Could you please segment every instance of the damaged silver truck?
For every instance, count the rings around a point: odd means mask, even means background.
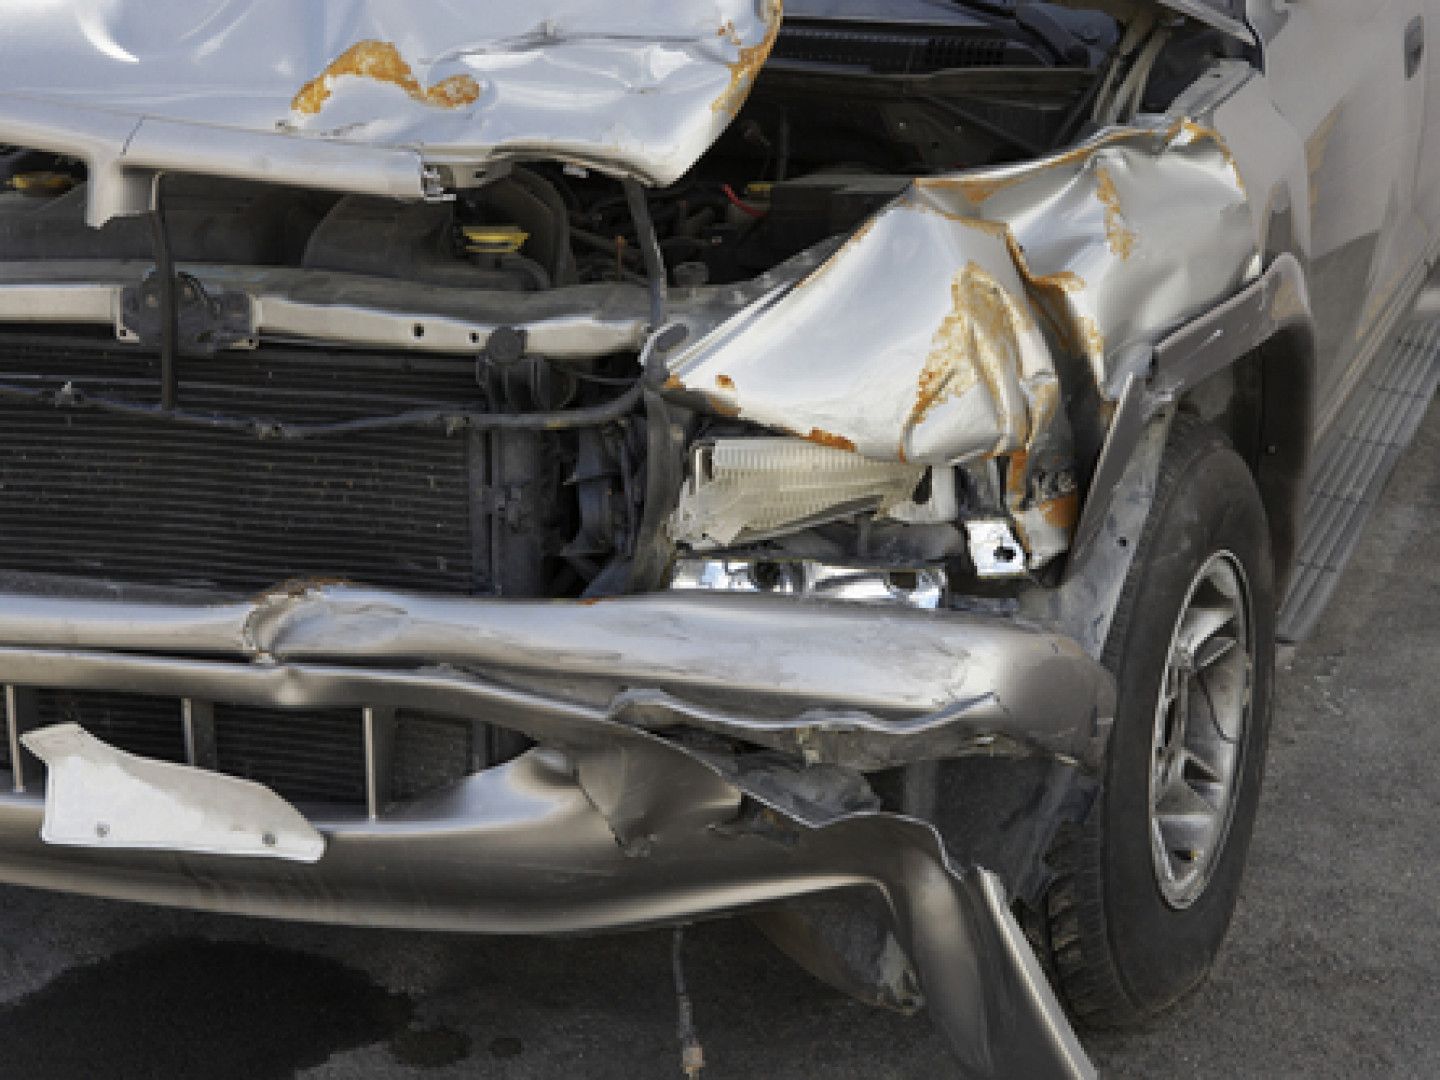
[[[678,0],[499,2],[61,1],[0,7],[0,674],[8,737],[0,742],[0,881],[254,916],[456,931],[546,933],[661,926],[744,912],[809,970],[869,1002],[934,1015],[966,1076],[1091,1076],[1072,1024],[1117,1024],[1151,1015],[1197,985],[1218,950],[1236,900],[1261,782],[1276,639],[1299,640],[1320,610],[1372,499],[1434,390],[1434,339],[1411,319],[1440,238],[1440,71],[1424,46],[1439,0],[1097,0],[1069,5],[1003,0]]]

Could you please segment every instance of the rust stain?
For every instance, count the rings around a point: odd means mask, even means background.
[[[311,594],[331,588],[352,586],[354,582],[346,578],[318,576],[309,578],[299,577],[286,579],[262,591],[251,598],[251,604],[261,605],[274,600],[283,598],[302,599]]]
[[[1028,394],[1031,410],[1035,418],[1035,427],[1048,426],[1060,409],[1060,387],[1058,381],[1048,379],[1033,383],[1028,388]]]
[[[817,428],[812,428],[808,434],[802,436],[805,440],[826,447],[851,452],[856,452],[856,446],[853,441],[845,437]]]
[[[1191,143],[1209,142],[1214,145],[1234,175],[1238,189],[1243,194],[1247,189],[1237,160],[1227,141],[1216,129],[1199,123],[1191,119],[1184,118],[1176,121],[1169,133],[1169,141],[1173,141],[1181,134],[1187,135]]]
[[[1137,129],[1110,131],[1092,141],[1055,155],[1033,162],[1016,175],[1001,177],[990,177],[983,175],[961,175],[926,178],[916,186],[942,189],[954,188],[964,193],[968,189],[983,197],[971,201],[984,201],[999,191],[1040,176],[1050,171],[1086,161],[1105,148],[1121,144],[1133,143],[1152,137],[1152,132]]]
[[[352,76],[398,86],[417,102],[437,107],[452,109],[475,103],[480,95],[480,86],[472,76],[465,74],[451,76],[425,88],[419,81],[394,44],[376,40],[367,40],[350,47],[298,92],[291,103],[292,110],[303,115],[317,115],[333,94],[333,80],[343,76]]]
[[[680,391],[685,389],[685,384],[678,375],[671,373],[662,385],[662,389],[672,391]]]
[[[730,65],[730,81],[725,90],[716,98],[711,107],[713,112],[733,117],[743,104],[760,70],[768,59],[778,38],[783,18],[783,0],[766,0],[766,33],[756,45],[740,48],[738,59]],[[731,32],[733,41],[736,36],[732,27]]]
[[[1121,205],[1119,194],[1112,175],[1104,166],[1098,166],[1095,171],[1096,179],[1096,196],[1105,209],[1105,227],[1107,239],[1111,252],[1120,259],[1128,259],[1133,254],[1137,240],[1135,232],[1128,227]]]
[[[744,47],[744,43],[743,39],[738,32],[734,24],[733,20],[728,20],[721,25],[717,31],[717,36],[726,39],[733,45],[738,48]]]
[[[1068,532],[1074,529],[1078,521],[1080,504],[1078,491],[1072,491],[1037,504],[1037,508],[1043,520],[1052,527]]]
[[[740,416],[742,411],[739,405],[718,395],[705,393],[704,398],[711,411],[717,415],[728,418],[735,418]]]
[[[917,395],[906,423],[906,434],[925,421],[930,412],[943,401],[962,395],[983,382],[997,410],[1004,410],[1003,379],[1016,377],[1021,365],[1020,330],[1029,325],[1029,315],[994,277],[973,261],[957,274],[952,284],[952,309],[934,335],[931,351],[917,379]],[[1008,417],[1000,416],[1001,427],[1008,427]]]
[[[1071,307],[1069,297],[1088,288],[1088,282],[1072,270],[1039,275],[1030,265],[1023,247],[1007,224],[950,212],[928,203],[914,202],[916,208],[936,214],[987,234],[1004,242],[1014,265],[1034,297],[1036,312],[1061,349],[1072,355],[1081,355],[1097,358],[1104,356],[1106,347],[1104,336],[1093,318],[1076,314]]]
[[[868,219],[855,229],[836,254],[856,245],[865,238],[878,222],[878,215]]]
[[[718,387],[724,389],[733,391],[735,388],[735,382],[730,376],[723,374],[717,374],[715,380]]]
[[[1004,237],[1012,260],[1036,298],[1037,309],[1060,348],[1069,354],[1099,358],[1105,355],[1105,340],[1094,319],[1074,312],[1069,301],[1070,294],[1084,292],[1088,283],[1077,273],[1064,271],[1048,274],[1037,274],[1030,265],[1023,247],[1009,229],[1004,228]]]
[[[1078,316],[1074,320],[1079,341],[1080,351],[1085,355],[1095,358],[1105,357],[1106,349],[1106,341],[1095,319],[1088,316]]]
[[[1154,139],[1154,132],[1142,129],[1129,129],[1108,132],[1092,141],[1055,155],[1034,162],[1009,175],[988,175],[984,172],[968,174],[917,178],[914,187],[942,191],[957,191],[973,204],[984,203],[1000,192],[1041,176],[1048,172],[1087,161],[1106,148]],[[1189,130],[1193,136],[1213,139],[1226,157],[1230,158],[1229,149],[1217,132],[1197,124],[1186,127],[1186,121],[1176,121],[1167,133],[1167,141],[1172,141],[1184,131]]]
[[[1029,180],[1035,175],[1035,171],[1026,171],[1018,174],[1005,176],[973,174],[944,177],[921,177],[915,181],[916,187],[945,191],[956,191],[973,204],[978,205],[984,203],[999,193]]]
[[[1014,507],[1023,503],[1025,497],[1029,455],[1028,450],[1021,449],[1014,452],[1009,456],[1006,474],[1007,501]]]

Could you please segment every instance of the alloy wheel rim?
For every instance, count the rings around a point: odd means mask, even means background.
[[[1238,559],[1226,550],[1213,555],[1193,577],[1173,630],[1155,714],[1149,784],[1149,837],[1157,886],[1166,904],[1179,911],[1194,904],[1205,891],[1223,851],[1233,817],[1244,764],[1244,741],[1252,710],[1254,655],[1253,624],[1248,583]]]

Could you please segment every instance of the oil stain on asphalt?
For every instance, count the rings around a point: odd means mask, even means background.
[[[0,1046],[4,1046],[5,1073],[69,1080],[103,1077],[144,1080],[205,1075],[209,1080],[290,1080],[296,1071],[322,1063],[336,1053],[385,1041],[398,1063],[430,1069],[466,1059],[471,1046],[462,1033],[416,1025],[414,1001],[374,983],[365,973],[325,957],[263,945],[180,939],[155,943],[68,970],[37,991],[0,1007]]]

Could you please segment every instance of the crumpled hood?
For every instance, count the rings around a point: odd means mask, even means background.
[[[779,32],[782,0],[406,0],[39,0],[0,5],[0,141],[75,154],[90,162],[97,189],[91,196],[91,223],[144,208],[152,173],[172,169],[419,198],[442,183],[461,183],[499,159],[535,157],[568,160],[656,184],[671,183],[689,169],[734,118]]]

